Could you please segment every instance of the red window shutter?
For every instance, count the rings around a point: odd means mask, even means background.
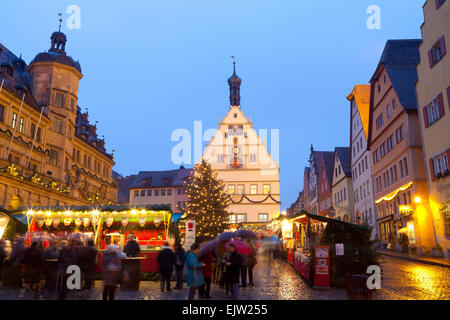
[[[432,53],[432,49],[431,48],[428,52],[429,61],[430,67],[431,69],[434,65],[434,62]]]
[[[432,181],[436,180],[435,172],[434,167],[434,162],[432,157],[429,161],[430,165],[430,176],[432,180]]]
[[[450,86],[448,86],[446,92],[447,90],[447,95],[449,110],[450,108]]]
[[[446,52],[445,39],[443,35],[439,40],[440,42],[440,44],[442,56],[445,56],[446,54]]]
[[[442,92],[437,98],[438,103],[439,107],[440,118],[444,116],[445,115],[445,111],[443,97]]]
[[[429,126],[427,112],[427,107],[423,107],[423,112],[424,120],[425,128],[428,128]]]

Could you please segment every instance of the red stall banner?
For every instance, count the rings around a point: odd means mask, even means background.
[[[321,288],[330,288],[330,246],[316,246],[314,250],[314,287]]]

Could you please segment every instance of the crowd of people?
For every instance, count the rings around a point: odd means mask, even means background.
[[[223,243],[212,250],[199,256],[200,246],[197,242],[191,246],[190,250],[186,253],[181,244],[175,244],[175,251],[170,248],[168,243],[165,243],[158,254],[157,259],[159,267],[161,292],[171,292],[171,280],[174,270],[176,278],[176,285],[174,289],[183,289],[183,277],[185,277],[187,286],[189,289],[188,300],[194,300],[197,294],[199,299],[211,299],[211,283],[217,284],[220,288],[225,289],[227,297],[234,299],[239,299],[239,290],[241,287],[254,286],[253,279],[253,269],[257,263],[256,256],[257,252],[251,241],[247,241],[252,249],[252,254],[244,255],[239,254],[234,245],[230,243],[226,248]]]
[[[66,272],[69,266],[80,266],[82,286],[74,290],[89,290],[93,289],[98,261],[98,251],[92,239],[83,240],[76,235],[69,239],[55,240],[49,242],[45,247],[41,239],[33,239],[28,247],[25,243],[25,238],[17,236],[12,245],[4,240],[0,240],[0,278],[4,287],[17,288],[24,288],[29,291],[41,291],[45,289],[57,292],[60,300],[64,300],[70,291],[67,282],[71,274]],[[187,253],[181,244],[176,244],[173,249],[166,242],[157,255],[157,260],[160,277],[160,286],[161,292],[171,292],[171,278],[175,274],[176,282],[174,289],[178,290],[183,289],[184,279],[189,289],[188,299],[211,299],[211,285],[215,284],[225,290],[227,297],[238,300],[240,287],[253,286],[253,269],[257,263],[256,250],[251,241],[247,240],[252,249],[252,253],[247,255],[240,255],[233,244],[226,246],[222,243],[214,249],[199,256],[200,245],[195,242]],[[117,286],[131,276],[123,269],[122,258],[127,257],[139,257],[140,248],[133,234],[129,234],[123,251],[115,242],[107,241],[107,249],[103,252],[101,268],[103,272],[103,300],[114,300]]]

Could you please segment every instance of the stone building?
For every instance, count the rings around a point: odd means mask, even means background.
[[[51,37],[51,45],[49,51],[40,53],[28,65],[0,43],[0,206],[12,209],[22,205],[27,206],[40,205],[44,206],[67,205],[103,204],[117,201],[117,186],[112,176],[113,156],[106,152],[104,139],[99,139],[96,132],[96,126],[89,123],[88,113],[83,113],[78,105],[78,85],[83,76],[80,64],[67,55],[65,49],[67,38],[63,32],[54,32]]]
[[[262,141],[253,127],[253,123],[243,113],[240,103],[240,92],[241,80],[237,75],[234,67],[234,73],[228,80],[230,91],[230,108],[224,119],[220,121],[216,135],[207,143],[203,157],[218,173],[218,177],[224,181],[226,186],[226,191],[230,197],[229,211],[231,215],[231,223],[262,223],[270,221],[274,216],[280,213],[280,198],[279,165],[268,152],[266,144]]]
[[[434,238],[436,245],[440,245],[442,249],[436,248],[432,251],[436,255],[442,255],[449,258],[450,246],[450,176],[449,172],[450,164],[450,57],[446,52],[450,37],[450,1],[437,0],[427,0],[423,7],[425,20],[421,27],[422,35],[422,43],[419,48],[421,60],[417,67],[418,75],[418,81],[416,87],[419,111],[419,121],[423,142],[423,149],[432,218]]]
[[[354,204],[353,185],[350,164],[350,148],[344,147],[336,147],[334,154],[334,164],[332,176],[332,196],[334,213],[334,217],[345,222],[352,222],[361,223],[360,219],[354,215]]]

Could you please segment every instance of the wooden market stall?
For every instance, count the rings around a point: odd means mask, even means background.
[[[99,251],[97,271],[101,271],[102,253],[107,247],[107,240],[115,241],[123,249],[130,233],[134,233],[136,239],[140,247],[141,272],[158,272],[156,257],[158,252],[169,237],[169,227],[173,216],[168,206],[146,206],[110,205],[108,206],[93,206],[45,207],[21,208],[12,215],[28,224],[27,238],[40,237],[46,239],[68,239],[77,236],[82,240],[93,239]]]

